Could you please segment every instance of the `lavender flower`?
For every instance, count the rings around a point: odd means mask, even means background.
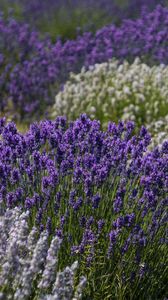
[[[42,278],[38,286],[41,289],[47,289],[53,282],[55,278],[56,271],[56,267],[58,259],[57,257],[58,255],[58,251],[60,247],[60,241],[58,237],[54,237],[52,241],[49,249],[48,252],[46,260],[46,264],[45,269],[43,273]]]

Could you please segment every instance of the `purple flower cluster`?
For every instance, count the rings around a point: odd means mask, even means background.
[[[152,283],[158,281],[165,267],[166,255],[166,228],[167,216],[166,209],[168,202],[168,142],[164,143],[161,149],[155,148],[152,152],[146,151],[150,141],[150,136],[144,126],[140,130],[139,135],[134,136],[134,125],[131,121],[126,123],[120,122],[116,125],[110,122],[107,131],[101,131],[100,122],[95,120],[91,121],[85,114],[75,121],[67,124],[64,117],[59,117],[54,121],[44,121],[32,124],[28,132],[24,134],[18,132],[14,123],[5,124],[4,118],[0,123],[1,138],[0,143],[0,200],[1,210],[17,206],[30,211],[30,223],[37,226],[40,231],[47,230],[49,234],[59,236],[63,241],[60,267],[70,263],[74,255],[86,270],[91,265],[96,265],[96,274],[109,274],[109,282],[115,283],[120,274],[122,279],[126,277],[128,285],[136,285],[137,280],[145,284],[147,296],[155,295],[158,299],[165,291],[164,279],[159,290]],[[94,273],[96,287],[100,279]],[[141,288],[138,295],[143,298]],[[159,264],[154,263],[156,256]],[[119,275],[113,271],[120,270]],[[107,267],[102,271],[102,265]]]
[[[37,117],[46,111],[46,107],[53,103],[56,92],[68,78],[70,72],[78,73],[83,66],[88,67],[92,65],[106,61],[114,56],[120,60],[127,59],[131,62],[136,56],[140,56],[146,62],[151,64],[156,63],[168,63],[167,45],[168,9],[158,6],[152,13],[144,14],[138,19],[134,21],[128,20],[123,22],[119,28],[114,25],[106,26],[94,34],[87,32],[80,36],[75,40],[68,40],[64,43],[59,40],[54,44],[48,39],[41,41],[36,32],[31,32],[27,25],[22,25],[12,20],[5,22],[2,18],[0,27],[1,39],[0,64],[1,72],[0,82],[1,92],[1,106],[2,108],[12,102],[15,111],[19,112],[20,116],[23,117],[27,114],[31,117],[33,115]]]

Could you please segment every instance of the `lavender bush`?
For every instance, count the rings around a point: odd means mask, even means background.
[[[5,211],[5,214],[0,217],[0,231],[1,229],[0,242],[0,299],[13,299],[17,300],[36,299],[41,299],[59,300],[63,299],[76,300],[81,298],[82,289],[86,281],[84,277],[81,280],[79,284],[75,289],[74,284],[74,278],[78,265],[76,261],[71,267],[66,267],[63,272],[57,272],[58,258],[58,254],[61,244],[61,240],[56,236],[49,242],[49,236],[47,231],[39,232],[36,227],[33,227],[30,232],[28,221],[29,211],[23,213],[17,208],[14,209]]]
[[[103,28],[94,34],[87,32],[81,36],[78,36],[76,40],[69,40],[64,43],[59,40],[54,44],[48,39],[40,40],[37,33],[31,31],[25,26],[22,30],[22,26],[12,20],[6,22],[2,20],[0,29],[2,33],[1,76],[1,96],[2,106],[12,104],[13,111],[18,112],[22,119],[26,116],[39,118],[46,111],[48,106],[52,104],[56,93],[62,86],[69,77],[70,72],[79,73],[83,65],[87,68],[91,65],[108,61],[110,58],[115,57],[122,61],[127,58],[130,63],[137,56],[141,57],[142,61],[151,64],[157,64],[162,63],[167,64],[168,58],[167,46],[166,42],[167,38],[167,23],[168,9],[158,6],[152,13],[145,14],[140,18],[134,21],[128,20],[123,22],[121,26],[110,25]],[[16,59],[11,54],[16,52]],[[6,44],[10,52],[6,51]]]
[[[63,90],[58,93],[55,98],[55,104],[51,111],[51,116],[55,117],[58,115],[66,115],[69,120],[75,119],[84,111],[93,119],[100,119],[104,126],[112,119],[117,122],[118,119],[136,121],[136,124],[140,126],[145,124],[153,136],[152,145],[159,145],[166,140],[168,133],[167,119],[168,117],[168,86],[168,70],[167,66],[163,65],[149,67],[137,58],[131,65],[126,60],[121,64],[115,60],[111,60],[107,62],[90,66],[88,70],[82,68],[81,73],[77,74],[71,73],[69,79],[64,86]]]
[[[66,115],[69,120],[76,119],[83,111],[93,118],[100,119],[102,123],[112,120],[116,121],[120,119],[125,120],[134,120],[138,125],[148,124],[168,115],[168,67],[163,65],[149,67],[149,66],[143,63],[138,58],[130,65],[126,60],[121,64],[115,60],[111,60],[105,63],[93,65],[89,67],[89,70],[82,69],[81,73],[76,75],[72,73],[68,82],[64,85],[64,89],[57,94],[55,98],[55,104],[52,110],[52,116],[55,117],[58,115]]]
[[[58,256],[58,268],[62,270],[67,266],[78,260],[79,264],[77,279],[84,274],[87,278],[88,283],[84,292],[84,299],[162,299],[166,296],[167,276],[166,272],[167,256],[167,238],[166,234],[168,194],[168,142],[164,142],[160,150],[156,148],[152,151],[146,150],[150,142],[150,136],[145,128],[141,128],[138,135],[134,135],[134,123],[130,121],[126,123],[121,122],[117,125],[110,122],[106,131],[100,130],[100,123],[95,120],[91,121],[85,114],[75,121],[67,124],[65,118],[59,117],[54,121],[44,121],[32,124],[28,132],[24,134],[18,133],[14,123],[5,124],[5,120],[1,118],[0,161],[0,187],[1,213],[5,212],[7,208],[11,209],[16,206],[29,211],[29,227],[35,226],[45,240],[46,233],[51,237],[56,236],[62,239]]]

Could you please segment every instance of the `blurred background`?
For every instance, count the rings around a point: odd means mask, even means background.
[[[94,31],[99,28],[110,23],[114,23],[119,26],[124,19],[136,18],[141,14],[143,7],[148,12],[154,9],[157,4],[167,5],[168,1],[166,0],[135,0],[63,0],[12,0],[0,0],[0,7],[1,11],[6,17],[11,14],[18,20],[28,22],[34,28],[38,29],[43,34],[48,33],[54,41],[59,35],[62,39],[73,38],[80,32],[81,33],[87,31]]]

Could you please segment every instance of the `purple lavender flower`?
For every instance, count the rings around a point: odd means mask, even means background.
[[[52,232],[52,221],[50,217],[48,217],[46,225],[46,229],[49,234],[53,233]]]

